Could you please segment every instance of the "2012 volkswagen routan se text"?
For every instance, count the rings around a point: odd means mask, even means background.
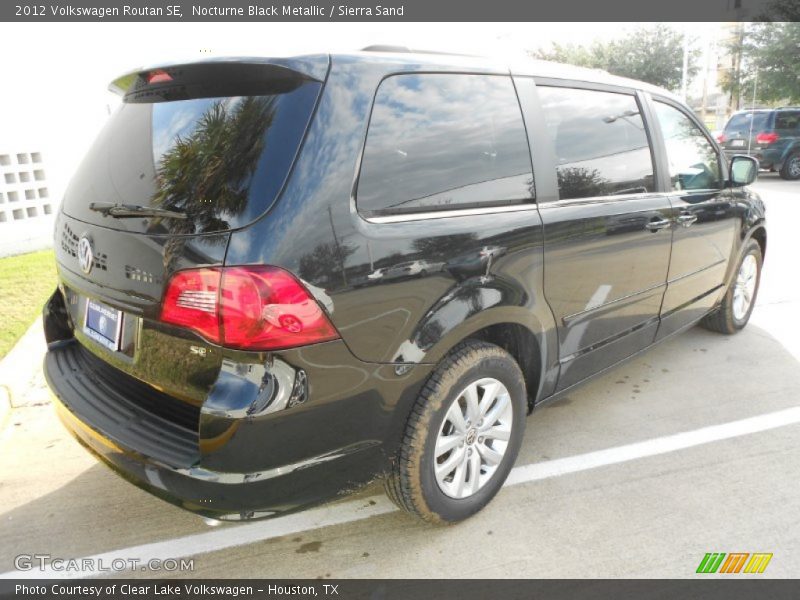
[[[330,56],[213,60],[138,70],[113,82],[123,99],[69,184],[55,225],[59,286],[45,308],[46,372],[61,417],[77,439],[125,477],[157,495],[195,512],[220,519],[258,518],[310,506],[380,478],[397,506],[432,522],[458,522],[486,506],[504,482],[519,451],[528,411],[696,322],[725,334],[745,326],[753,308],[766,244],[764,205],[748,188],[759,166],[749,156],[727,158],[690,111],[663,89],[593,71],[532,61],[513,69],[486,59],[382,50]]]

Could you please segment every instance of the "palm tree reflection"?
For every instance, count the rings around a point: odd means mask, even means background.
[[[172,146],[158,160],[156,175],[156,188],[151,205],[186,212],[189,219],[169,223],[172,233],[199,233],[229,229],[229,222],[223,217],[239,215],[246,208],[252,179],[264,150],[266,132],[273,122],[275,110],[275,96],[237,98],[234,102],[220,100],[213,102],[200,118],[191,133],[185,136],[177,136]]]

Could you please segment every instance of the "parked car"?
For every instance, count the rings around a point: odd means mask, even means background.
[[[387,279],[395,279],[407,277],[412,277],[427,274],[426,263],[423,261],[415,260],[417,261],[409,261],[398,263],[387,268],[383,278]]]
[[[738,154],[745,154],[755,157],[759,162],[762,169],[778,172],[783,179],[792,180],[800,179],[800,107],[784,107],[775,109],[764,109],[740,111],[732,115],[718,139],[728,157]]]
[[[126,479],[186,509],[218,519],[252,519],[301,509],[381,478],[392,501],[408,512],[433,522],[457,522],[480,510],[497,493],[515,463],[529,411],[695,323],[729,335],[746,326],[755,301],[767,238],[763,203],[749,188],[758,166],[750,156],[726,156],[686,106],[662,89],[590,70],[532,61],[515,68],[486,59],[395,51],[197,62],[148,68],[124,75],[112,85],[124,98],[71,180],[57,217],[55,235],[59,285],[44,309],[45,372],[61,417],[74,436]],[[406,264],[413,277],[391,278],[389,262]]]

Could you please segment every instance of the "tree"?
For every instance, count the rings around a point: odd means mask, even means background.
[[[570,44],[553,44],[550,50],[539,50],[529,53],[535,58],[560,62],[586,67],[603,69],[615,75],[636,79],[673,90],[680,89],[682,81],[684,34],[663,24],[650,27],[641,27],[624,37],[608,42],[595,42],[589,46]],[[692,50],[689,55],[688,75],[690,79],[698,72],[696,63],[699,55],[699,50]]]
[[[740,66],[734,69],[721,80],[721,88],[732,95],[733,109],[752,103],[754,87],[756,104],[800,103],[800,62],[797,58],[800,53],[800,23],[786,23],[754,23],[744,26],[738,35],[733,37],[726,45],[729,53],[734,57],[734,62]]]
[[[759,20],[771,21],[792,22],[800,21],[800,4],[795,0],[772,0],[766,7],[766,11]]]

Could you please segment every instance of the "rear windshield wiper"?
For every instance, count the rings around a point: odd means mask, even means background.
[[[89,209],[100,213],[104,216],[109,216],[117,218],[167,217],[177,219],[186,219],[188,215],[184,212],[159,208],[128,204],[114,203],[93,202],[89,204]]]

